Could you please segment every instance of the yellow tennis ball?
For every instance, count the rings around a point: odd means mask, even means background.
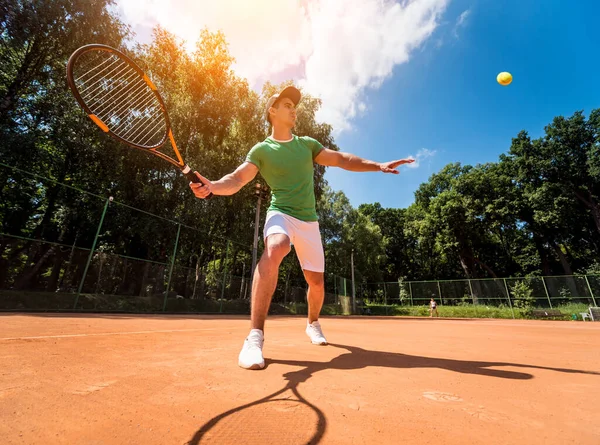
[[[501,85],[505,86],[509,85],[512,81],[512,75],[508,72],[502,72],[498,74],[497,78],[497,82]]]

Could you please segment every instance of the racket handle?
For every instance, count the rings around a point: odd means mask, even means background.
[[[185,173],[185,175],[191,182],[195,183],[199,183],[204,185],[204,183],[196,176],[194,172],[190,171],[191,172]],[[205,199],[210,199],[214,196],[213,195],[211,192]]]

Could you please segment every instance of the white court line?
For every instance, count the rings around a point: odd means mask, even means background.
[[[17,337],[0,338],[0,341],[18,340],[35,339],[64,338],[99,336],[122,335],[150,334],[155,333],[167,333],[184,332],[207,331],[213,331],[224,330],[224,328],[205,328],[201,329],[196,329],[165,330],[138,331],[124,332],[93,333],[83,334],[73,334],[53,335],[39,336]]]

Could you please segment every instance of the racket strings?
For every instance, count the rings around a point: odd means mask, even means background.
[[[158,127],[158,133],[164,130],[161,120],[157,120],[152,128],[148,128],[142,125],[132,126],[126,134],[124,138],[126,138],[137,144],[142,145],[146,145],[140,142],[146,137],[154,130]]]
[[[138,71],[121,58],[110,52],[99,50],[94,50],[81,55],[74,68],[73,77],[81,97],[91,111],[109,128],[112,133],[129,142],[142,147],[151,148],[160,145],[165,140],[167,124],[160,101]]]
[[[95,98],[84,98],[84,101],[89,101],[90,106],[96,109],[96,113],[95,114],[102,118],[103,121],[110,122],[114,124],[118,124],[118,118],[120,114],[130,106],[137,106],[138,104],[134,102],[137,98],[137,94],[141,94],[145,92],[145,85],[140,85],[137,92],[132,91],[129,93],[130,101],[124,101],[120,106],[116,106],[111,102],[101,100],[103,96],[99,96]],[[124,90],[127,86],[127,84],[123,83],[114,90],[114,95],[123,94]]]
[[[99,89],[102,88],[102,84],[98,84],[96,89],[87,93],[86,95],[82,94],[82,98],[86,101],[92,101],[97,100],[99,96],[96,95]],[[121,93],[122,91],[128,84],[127,82],[133,81],[137,73],[129,73],[128,78],[124,79],[124,81],[119,85],[115,88],[115,95],[117,92]],[[88,89],[90,88],[86,88],[86,90]]]
[[[115,64],[120,60],[117,58],[105,58],[100,64],[96,64],[89,62],[87,63],[86,68],[79,70],[81,71],[86,71],[75,79],[76,82],[84,82],[88,84],[87,89],[96,85],[90,81],[95,78],[105,70]],[[111,62],[108,67],[102,67],[107,63]],[[90,76],[91,73],[94,73],[94,75]],[[84,90],[83,89],[82,94]]]
[[[122,72],[128,68],[123,66],[121,61],[117,58],[116,60],[106,67],[98,71],[95,75],[85,80],[83,75],[78,81],[83,83],[84,82],[87,86],[83,90],[79,91],[82,96],[87,93],[87,96],[93,96],[102,87],[104,82],[106,78],[112,76],[116,77],[122,75]],[[89,71],[90,73],[96,70],[96,68]],[[91,80],[98,78],[93,82]],[[111,69],[109,68],[114,67]]]
[[[149,106],[154,98],[155,97],[148,97],[147,92],[143,90],[139,98],[134,97],[130,100],[131,104],[127,103],[123,105],[117,110],[113,111],[106,117],[107,121],[111,122],[117,126],[115,131],[120,132],[124,135],[128,133],[123,126],[123,125],[127,124],[127,121],[121,122],[119,117],[129,108],[134,109],[148,109]],[[153,113],[154,114],[160,110],[154,110]]]

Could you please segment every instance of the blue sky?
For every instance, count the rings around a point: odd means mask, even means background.
[[[568,116],[578,110],[584,110],[587,116],[591,110],[600,107],[599,68],[600,35],[597,30],[600,5],[597,1],[581,0],[571,2],[554,0],[538,1],[526,0],[476,1],[450,1],[438,27],[424,45],[412,54],[409,62],[395,67],[393,74],[377,89],[366,90],[367,113],[352,120],[352,130],[340,134],[335,140],[341,149],[379,162],[416,154],[422,148],[435,152],[433,156],[423,159],[417,169],[401,168],[401,175],[347,172],[337,169],[328,169],[326,178],[334,190],[343,190],[355,207],[362,203],[380,202],[384,207],[407,208],[414,200],[414,191],[433,174],[449,163],[458,162],[473,165],[497,161],[500,154],[508,151],[513,137],[524,129],[534,137],[542,136],[545,126],[557,115]],[[502,71],[512,72],[514,79],[510,86],[503,87],[496,83],[496,75]],[[458,18],[465,11],[470,11],[462,26],[456,26]]]
[[[514,137],[523,129],[538,138],[554,117],[582,110],[587,114],[600,105],[598,82],[600,35],[595,31],[600,13],[598,0],[492,0],[261,0],[116,0],[117,10],[137,34],[137,41],[148,42],[157,23],[180,37],[191,50],[202,28],[225,33],[234,62],[233,70],[259,92],[264,81],[276,83],[290,78],[307,92],[322,99],[323,106],[317,117],[334,126],[337,144],[342,150],[381,162],[415,155],[420,160],[417,168],[401,167],[401,174],[356,173],[330,168],[325,176],[334,190],[343,190],[355,208],[362,203],[380,202],[384,207],[408,207],[414,200],[414,191],[448,163],[477,164],[497,161],[500,154],[507,152]],[[511,71],[515,81],[508,87],[498,85],[495,78],[500,71]]]

